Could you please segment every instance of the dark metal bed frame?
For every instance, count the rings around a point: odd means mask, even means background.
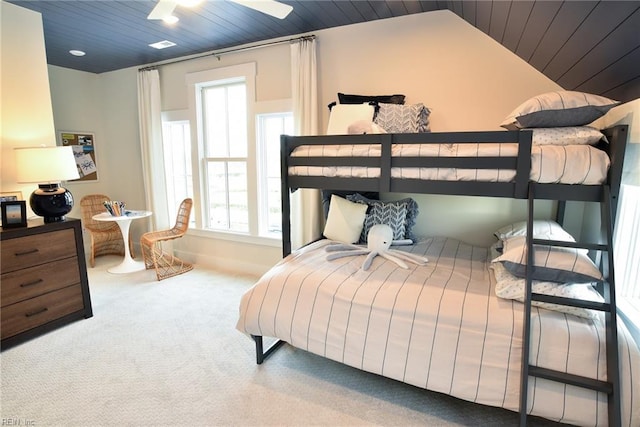
[[[533,244],[586,248],[596,252],[605,280],[597,286],[604,298],[605,303],[595,303],[531,293],[531,269],[527,269],[523,340],[523,349],[520,400],[520,425],[526,426],[527,385],[531,375],[603,392],[608,395],[609,426],[619,426],[621,422],[616,309],[614,288],[612,238],[628,131],[628,126],[620,125],[603,130],[609,142],[599,144],[598,148],[606,151],[611,160],[607,183],[598,185],[538,184],[530,181],[532,132],[527,130],[515,131],[448,132],[430,133],[313,136],[297,137],[282,135],[281,140],[282,212],[282,233],[283,257],[291,253],[290,192],[300,188],[309,188],[353,191],[394,192],[494,197],[528,199],[527,237],[529,265],[533,265]],[[608,380],[604,382],[529,365],[531,300],[548,302],[597,310],[605,312]],[[532,238],[534,200],[557,200],[556,220],[562,225],[567,201],[584,201],[601,203],[601,243],[570,243]],[[392,157],[392,145],[397,144],[449,144],[454,143],[518,143],[517,156],[501,157]],[[510,169],[516,172],[515,178],[512,182],[446,181],[392,178],[391,167],[467,168],[472,169]],[[354,144],[381,144],[381,155],[377,157],[291,157],[295,147],[306,145],[349,145]],[[289,166],[355,166],[380,168],[380,176],[376,178],[344,178],[289,175]],[[279,340],[265,350],[262,337],[253,335],[256,346],[256,361],[259,365],[284,342]]]

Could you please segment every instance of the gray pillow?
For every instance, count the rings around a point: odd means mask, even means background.
[[[391,203],[377,202],[370,205],[364,220],[362,232],[360,238],[360,242],[364,243],[368,243],[368,233],[373,226],[379,224],[386,224],[393,230],[393,240],[405,240],[406,230],[407,202],[397,203]]]
[[[430,130],[429,121],[430,110],[421,103],[409,105],[403,105],[380,103],[378,112],[374,120],[376,124],[384,129],[388,133],[408,133],[427,132]]]
[[[415,241],[415,237],[412,232],[412,228],[415,224],[415,221],[418,214],[418,206],[416,201],[411,198],[388,202],[377,200],[368,199],[360,194],[347,195],[348,200],[368,205],[368,209],[359,243],[367,243],[367,235],[369,230],[373,225],[380,224],[387,224],[392,228],[394,235],[393,240],[399,240],[409,239]]]
[[[592,261],[582,252],[578,249],[572,248],[556,247],[544,245],[533,245],[534,251],[534,264],[532,274],[532,280],[559,282],[559,283],[585,283],[602,280],[601,273]],[[517,236],[504,240],[503,254],[494,259],[493,262],[501,262],[508,271],[516,277],[525,278],[525,272],[527,261],[527,255],[526,236]]]
[[[529,99],[513,110],[500,126],[510,130],[517,130],[523,128],[542,128],[551,127],[582,126],[588,124],[601,117],[620,102],[597,95],[574,91],[556,91],[542,94]]]

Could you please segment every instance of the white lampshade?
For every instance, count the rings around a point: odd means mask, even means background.
[[[19,183],[53,183],[80,178],[77,168],[72,148],[68,146],[50,146],[46,147],[15,148],[17,177],[16,180]]]

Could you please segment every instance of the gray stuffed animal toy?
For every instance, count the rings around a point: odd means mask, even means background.
[[[327,245],[325,249],[329,253],[326,258],[329,261],[345,257],[363,255],[367,255],[362,266],[362,270],[367,271],[371,265],[374,258],[378,255],[395,263],[402,268],[407,269],[408,267],[405,261],[414,263],[418,265],[425,265],[429,260],[425,257],[398,250],[390,249],[393,237],[393,232],[390,226],[383,224],[378,224],[371,227],[367,235],[367,248],[355,245],[338,243]]]

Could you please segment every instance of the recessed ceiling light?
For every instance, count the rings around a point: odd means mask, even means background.
[[[70,50],[69,53],[75,56],[84,56],[86,53],[84,51],[78,50]]]
[[[174,46],[177,44],[166,40],[163,41],[158,42],[151,44],[149,44],[149,46],[157,49],[162,49]]]

